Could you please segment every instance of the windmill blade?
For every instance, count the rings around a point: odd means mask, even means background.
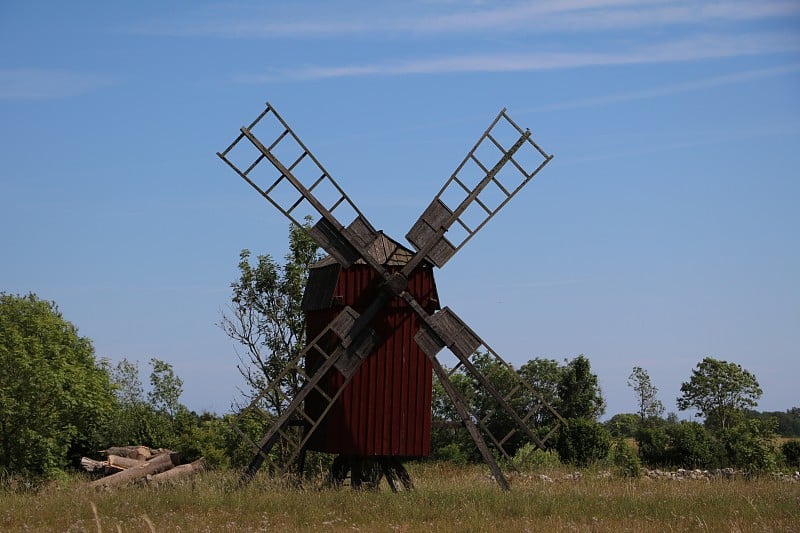
[[[362,328],[357,334],[354,327],[358,322],[359,314],[350,307],[345,307],[339,315],[293,359],[282,370],[234,420],[232,425],[234,429],[250,446],[254,455],[242,477],[243,482],[249,481],[269,458],[272,449],[281,439],[286,448],[282,471],[302,456],[309,440],[324,421],[327,414],[337,401],[360,365],[379,341],[373,330]],[[239,427],[245,417],[255,414],[269,423],[266,433],[257,441]],[[276,394],[289,403],[282,413],[270,414],[260,408],[260,401],[269,394]],[[291,397],[283,391],[281,385],[292,372],[296,372],[303,378],[303,384],[297,394]],[[344,379],[333,389],[322,381],[335,369]],[[306,400],[313,394],[317,400],[308,406]]]
[[[240,133],[228,147],[217,155],[293,223],[302,226],[309,220],[313,225],[310,232],[313,239],[345,268],[361,257],[379,271],[381,267],[368,251],[378,234],[350,198],[271,105],[267,103],[266,108],[249,126],[240,128]]]
[[[471,378],[477,389],[488,392],[491,399],[491,405],[479,413],[470,410],[470,416],[476,420],[476,424],[503,455],[509,460],[512,454],[507,450],[506,443],[516,436],[524,436],[541,448],[557,428],[564,420],[526,380],[452,311],[446,307],[424,320],[426,324],[414,339],[428,356],[434,358],[445,346],[456,356],[456,364],[449,369],[448,376],[461,372]],[[541,411],[554,420],[555,424],[546,436],[539,436],[535,426]],[[493,367],[504,376],[506,388],[499,390],[479,367]],[[493,421],[503,417],[509,418],[513,426],[502,434],[498,434]]]
[[[406,236],[421,257],[411,262],[409,272],[424,257],[440,268],[460,249],[554,157],[548,154],[532,140],[530,130],[522,130],[506,113],[504,108],[493,121],[410,230]]]
[[[446,393],[450,399],[457,413],[471,437],[475,443],[484,460],[489,466],[494,478],[502,490],[506,491],[510,490],[510,486],[491,451],[488,447],[476,424],[476,419],[473,414],[469,412],[467,403],[463,397],[452,383],[448,373],[439,362],[435,355],[426,354],[431,359],[433,368]]]

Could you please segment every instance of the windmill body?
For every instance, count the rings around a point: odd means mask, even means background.
[[[432,371],[431,361],[413,339],[424,323],[409,305],[401,299],[392,299],[377,313],[368,326],[375,331],[380,340],[361,364],[308,443],[307,449],[356,457],[413,457],[426,456],[430,454]],[[380,289],[380,278],[372,268],[363,261],[357,261],[345,270],[330,256],[311,266],[303,301],[308,339],[315,339],[347,305],[360,314],[366,310]],[[407,291],[431,314],[440,308],[431,264],[423,262],[409,275]],[[414,254],[380,232],[375,243],[381,263],[389,270],[400,270]],[[321,386],[330,396],[341,387],[345,377],[334,368],[323,379]],[[306,409],[313,418],[326,407],[326,399],[319,392],[311,392],[305,401]],[[306,368],[317,365],[312,351],[307,357]],[[336,343],[339,339],[332,335],[328,342]]]

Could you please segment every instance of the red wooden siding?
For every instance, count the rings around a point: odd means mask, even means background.
[[[412,339],[422,324],[417,315],[400,298],[394,298],[373,320],[371,326],[381,338],[381,342],[366,359],[309,443],[309,449],[327,452],[363,456],[424,456],[430,453],[432,371],[430,361]],[[367,265],[355,264],[340,273],[334,293],[334,306],[328,309],[310,311],[306,313],[308,338],[314,338],[347,304],[360,313],[370,303],[376,292],[376,274]],[[408,290],[429,313],[438,308],[438,299],[431,269],[425,266],[417,269],[409,279]],[[325,408],[321,396],[311,394],[306,401],[306,408],[310,413]],[[344,379],[333,370],[326,378],[326,389],[333,393]]]

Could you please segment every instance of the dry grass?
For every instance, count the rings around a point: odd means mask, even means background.
[[[664,531],[675,530],[748,531],[800,531],[800,484],[771,479],[694,481],[599,479],[590,474],[579,480],[547,482],[528,476],[516,476],[511,493],[501,493],[484,468],[426,464],[409,467],[418,488],[412,492],[393,494],[386,489],[374,492],[346,490],[294,490],[262,478],[242,490],[236,488],[234,473],[210,472],[187,484],[170,487],[129,487],[106,492],[95,492],[74,481],[61,486],[51,486],[36,494],[0,493],[0,531],[284,531],[307,530],[340,531]],[[565,472],[550,472],[552,478],[561,478]]]

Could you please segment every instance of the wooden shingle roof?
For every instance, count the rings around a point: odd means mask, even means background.
[[[379,263],[385,266],[403,266],[407,264],[413,256],[413,252],[387,236],[381,231],[379,231],[373,243],[369,246],[368,251]],[[323,268],[337,263],[335,259],[331,256],[327,256],[310,266],[311,269]],[[364,260],[360,258],[354,264],[367,264]]]

